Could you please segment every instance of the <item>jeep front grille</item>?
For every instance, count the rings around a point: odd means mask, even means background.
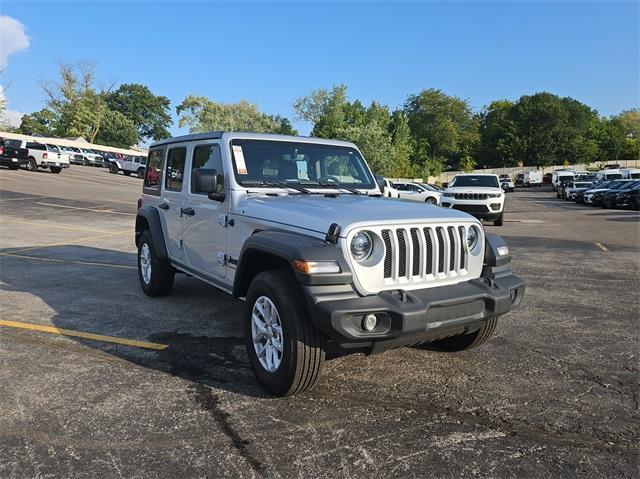
[[[454,195],[455,199],[466,200],[485,200],[488,198],[488,194],[484,193],[454,193]]]
[[[386,284],[409,279],[415,281],[433,281],[444,278],[465,275],[469,254],[466,243],[466,226],[453,226],[402,227],[391,229],[382,229],[381,234],[385,248],[384,257],[384,279]]]

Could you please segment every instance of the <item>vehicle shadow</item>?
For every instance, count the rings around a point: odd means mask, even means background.
[[[21,252],[19,247],[0,249],[0,276],[3,291],[22,294],[4,306],[14,315],[3,318],[58,327],[71,330],[168,345],[160,351],[67,336],[83,346],[96,349],[146,368],[153,368],[201,384],[207,384],[248,396],[267,397],[254,378],[244,346],[242,323],[244,304],[206,284],[181,274],[177,275],[173,291],[168,297],[150,298],[144,295],[138,284],[135,253],[69,245],[47,250],[46,255],[40,250]]]
[[[628,215],[630,216],[618,216],[606,218],[607,221],[617,222],[636,223],[640,223],[640,216],[632,216]]]

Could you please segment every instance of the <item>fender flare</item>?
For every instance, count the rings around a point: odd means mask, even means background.
[[[255,233],[246,240],[239,255],[233,288],[233,293],[235,297],[241,296],[247,285],[246,275],[257,268],[251,258],[266,254],[274,257],[288,264],[292,269],[299,283],[308,285],[313,284],[317,285],[324,284],[344,284],[352,282],[352,273],[340,250],[336,245],[317,238],[298,233],[278,230],[263,230]],[[340,273],[335,273],[316,275],[310,275],[298,272],[291,266],[292,260],[321,261],[336,261],[340,267]]]
[[[163,231],[159,213],[157,209],[151,206],[145,206],[137,211],[135,227],[135,243],[138,247],[140,237],[144,229],[148,229],[152,237],[156,256],[161,259],[166,259],[168,256]],[[146,223],[149,227],[147,228],[142,227]]]

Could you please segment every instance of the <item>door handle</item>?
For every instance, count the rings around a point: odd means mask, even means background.
[[[169,204],[165,202],[164,202],[160,204],[159,203],[158,207],[164,210],[168,210],[169,208]]]
[[[194,216],[195,215],[195,211],[193,208],[189,207],[185,207],[181,208],[181,213],[184,215],[190,216]]]

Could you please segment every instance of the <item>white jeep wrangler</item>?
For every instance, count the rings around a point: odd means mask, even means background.
[[[466,212],[482,220],[493,221],[495,226],[502,226],[504,219],[504,210],[505,194],[501,187],[498,176],[494,174],[461,174],[455,176],[443,193],[441,205],[446,208],[451,208]]]
[[[487,340],[495,330],[497,318],[520,305],[525,289],[523,281],[512,274],[510,250],[500,236],[485,234],[481,222],[466,213],[427,205],[384,198],[366,162],[354,144],[341,141],[245,133],[212,132],[168,139],[151,144],[135,228],[140,286],[148,296],[163,296],[171,291],[176,271],[196,277],[246,301],[244,324],[248,356],[258,381],[271,393],[282,396],[303,392],[316,382],[328,347],[371,354],[402,346],[434,341],[441,350],[458,351],[476,346]]]

